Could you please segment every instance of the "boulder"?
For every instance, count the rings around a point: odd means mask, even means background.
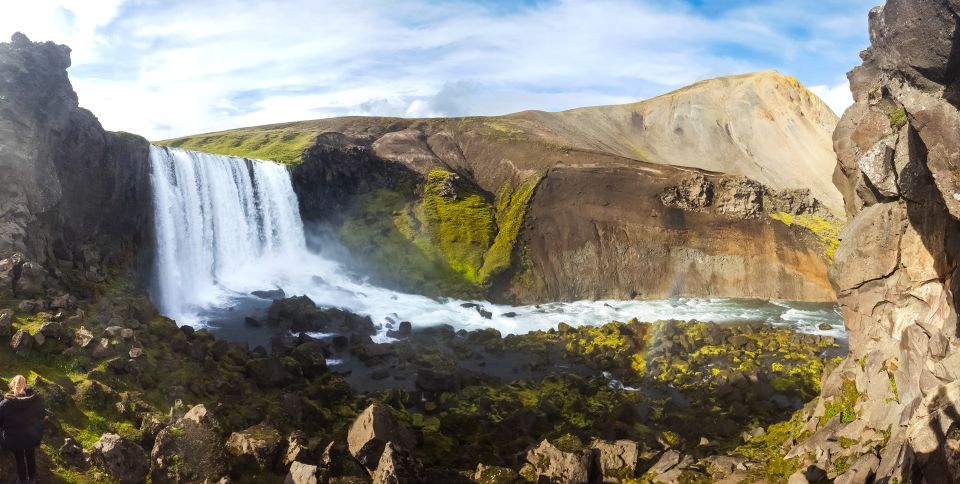
[[[872,482],[881,459],[871,452],[860,456],[846,472],[838,476],[834,481],[835,484],[857,484],[861,483]]]
[[[406,450],[415,448],[416,440],[412,432],[398,421],[387,406],[380,404],[373,404],[366,408],[351,425],[348,434],[348,447],[351,454],[366,468],[372,472],[376,469],[387,443],[393,442],[395,448]]]
[[[675,450],[667,450],[660,458],[648,471],[648,473],[657,476],[665,473],[679,464],[681,459],[681,455],[679,451]]]
[[[508,468],[493,466],[487,466],[481,463],[477,467],[474,473],[473,478],[474,482],[481,484],[516,484],[522,482],[520,475],[515,470]]]
[[[278,288],[271,290],[260,290],[251,292],[251,295],[262,299],[275,300],[281,299],[285,297],[285,293],[282,288]]]
[[[202,482],[206,480],[217,481],[229,472],[229,460],[219,433],[219,425],[202,404],[193,408],[173,424],[161,430],[157,436],[151,455],[151,474],[153,482]]]
[[[99,359],[103,359],[108,358],[113,356],[113,347],[109,339],[101,338],[97,344],[93,348],[91,354],[94,358]]]
[[[89,330],[82,326],[74,333],[73,342],[74,346],[81,348],[87,348],[94,339],[93,333]]]
[[[65,464],[71,468],[77,469],[81,469],[85,467],[87,463],[87,456],[81,446],[72,438],[66,438],[63,445],[59,449],[58,453]]]
[[[636,473],[641,451],[639,444],[633,441],[627,440],[609,441],[595,440],[590,444],[597,458],[597,463],[603,482],[619,482],[623,479],[633,477]]]
[[[559,482],[573,484],[585,484],[589,482],[592,454],[591,449],[581,446],[561,444],[562,449],[545,439],[536,448],[529,451],[526,457],[526,461],[530,466],[534,480],[539,481],[545,479],[549,482]]]
[[[144,481],[149,471],[149,462],[145,451],[138,445],[115,434],[108,433],[103,435],[91,448],[90,459],[92,464],[102,469],[113,479],[122,484],[138,484]]]
[[[76,308],[77,302],[76,298],[68,294],[63,294],[56,297],[51,300],[50,307],[53,309],[72,310]]]
[[[14,313],[12,310],[4,310],[0,312],[0,336],[6,337],[12,335],[12,324]]]
[[[422,464],[406,449],[396,446],[391,442],[387,442],[380,459],[373,474],[373,484],[411,484],[423,482],[424,476]]]
[[[231,434],[226,443],[227,450],[234,458],[236,467],[252,469],[257,468],[264,470],[273,467],[279,452],[282,438],[280,433],[274,428],[268,425],[261,423],[240,432],[235,432]]]
[[[23,329],[19,329],[12,337],[10,341],[10,345],[17,355],[22,356],[29,354],[33,342],[30,333]]]
[[[307,461],[310,457],[310,452],[306,434],[300,431],[295,431],[288,436],[286,449],[283,456],[282,464],[285,466],[290,465],[297,461]]]
[[[320,461],[322,465],[319,471],[323,481],[333,476],[342,477],[354,477],[363,480],[367,480],[370,474],[349,452],[347,444],[342,441],[332,441],[325,448],[322,454]]]
[[[318,484],[318,467],[314,465],[310,465],[299,462],[293,462],[285,479],[283,484]]]
[[[46,338],[61,341],[66,337],[66,331],[62,323],[56,322],[45,322],[39,327],[38,334],[43,334]]]

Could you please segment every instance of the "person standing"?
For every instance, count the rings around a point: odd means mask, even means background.
[[[12,453],[16,463],[19,484],[36,483],[37,474],[35,456],[35,450],[41,443],[43,433],[44,409],[41,397],[28,385],[25,377],[17,374],[9,383],[10,392],[4,395],[4,399],[0,403],[0,448]]]

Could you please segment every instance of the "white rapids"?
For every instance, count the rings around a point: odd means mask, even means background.
[[[831,305],[732,299],[681,299],[642,301],[593,301],[559,302],[525,306],[504,306],[483,301],[441,300],[380,288],[352,275],[338,263],[308,250],[297,200],[286,168],[272,162],[221,156],[155,146],[151,147],[152,181],[155,199],[156,277],[153,297],[163,314],[185,325],[206,326],[210,319],[207,315],[232,308],[258,290],[282,288],[287,295],[307,295],[320,306],[337,307],[371,317],[377,325],[409,320],[416,326],[448,324],[458,329],[496,328],[507,335],[554,327],[561,321],[575,326],[635,318],[646,321],[670,319],[721,322],[764,321],[803,332],[845,338],[841,317]],[[493,315],[488,319],[465,303],[476,303]],[[819,329],[822,322],[831,328]]]

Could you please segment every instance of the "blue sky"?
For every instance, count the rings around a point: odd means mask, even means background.
[[[245,0],[35,0],[0,6],[0,34],[5,38],[19,29],[34,40],[52,40],[73,47],[72,81],[83,106],[93,110],[107,129],[135,132],[156,139],[243,126],[344,115],[429,116],[494,115],[529,109],[560,110],[583,106],[638,101],[705,78],[771,69],[795,76],[840,112],[850,101],[844,73],[860,62],[858,52],[868,45],[866,14],[878,0],[516,0],[410,0],[398,1]]]

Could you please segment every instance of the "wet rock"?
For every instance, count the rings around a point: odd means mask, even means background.
[[[366,468],[371,471],[375,470],[388,442],[393,442],[395,446],[404,449],[415,449],[416,440],[413,434],[395,418],[388,407],[380,404],[373,404],[366,408],[352,424],[348,432],[348,447],[351,454]]]
[[[10,345],[17,355],[22,357],[28,355],[33,344],[33,340],[28,332],[23,329],[19,329],[13,336],[10,341]]]
[[[273,467],[280,449],[281,435],[275,428],[262,423],[242,431],[232,433],[226,443],[226,449],[234,458],[236,468],[257,468],[264,470]]]
[[[251,294],[256,297],[263,299],[274,300],[283,299],[286,295],[284,291],[279,288],[271,290],[263,290],[253,291]]]
[[[287,298],[275,300],[268,310],[267,322],[270,326],[290,328],[295,331],[321,331],[323,321],[322,312],[308,296],[295,296]]]
[[[581,446],[577,448],[576,443],[568,446],[561,444],[562,449],[545,439],[538,447],[529,451],[526,457],[526,461],[530,466],[534,480],[546,479],[550,482],[561,482],[573,484],[586,484],[589,480],[589,476],[592,459],[592,450]]]
[[[245,325],[250,327],[257,328],[261,327],[262,325],[260,321],[254,318],[250,317],[246,317],[244,320]]]
[[[91,448],[90,459],[92,464],[102,469],[113,479],[123,484],[138,484],[143,482],[149,471],[149,463],[146,453],[140,446],[117,435],[108,433],[103,435]]]
[[[635,476],[640,456],[640,447],[637,442],[626,440],[611,441],[595,440],[590,444],[595,453],[600,474],[604,482],[619,482],[622,478]]]

